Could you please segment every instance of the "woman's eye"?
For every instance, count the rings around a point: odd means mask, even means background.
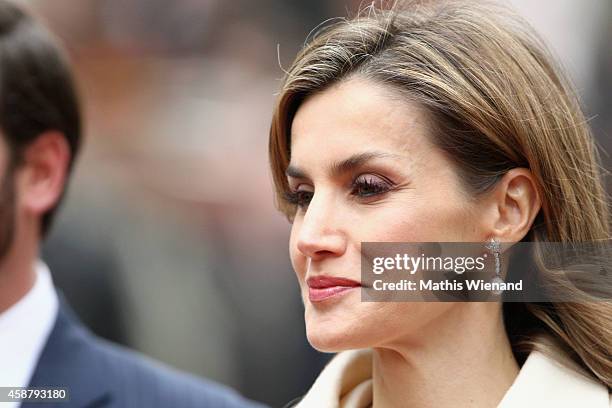
[[[370,175],[361,175],[354,180],[351,187],[351,195],[361,198],[366,198],[376,196],[390,191],[393,185],[390,181],[383,178],[382,177],[369,174]],[[314,191],[302,190],[294,190],[296,189],[284,193],[284,199],[285,201],[302,209],[306,209],[310,203],[314,195]]]
[[[390,190],[391,187],[390,182],[379,177],[372,175],[362,175],[357,178],[353,183],[353,188],[351,193],[356,196],[361,197],[369,197],[384,193]]]
[[[302,190],[295,190],[284,193],[285,200],[291,204],[296,205],[301,208],[306,208],[310,202],[312,198],[314,193],[310,191]]]

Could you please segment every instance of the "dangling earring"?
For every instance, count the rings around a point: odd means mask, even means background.
[[[486,248],[493,252],[495,259],[495,277],[492,278],[490,282],[496,284],[505,283],[501,275],[501,247],[500,243],[497,239],[493,237],[485,245]],[[497,294],[501,293],[501,291],[493,291]]]

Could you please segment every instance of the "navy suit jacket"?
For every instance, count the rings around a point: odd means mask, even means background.
[[[24,402],[22,408],[56,407],[61,408],[115,408],[124,407],[147,408],[166,407],[175,408],[208,407],[235,408],[263,408],[263,405],[246,400],[236,392],[224,386],[174,370],[141,354],[97,337],[82,325],[65,301],[61,298],[58,315],[55,324],[44,348],[30,383],[30,387],[68,387],[69,402],[42,403]]]

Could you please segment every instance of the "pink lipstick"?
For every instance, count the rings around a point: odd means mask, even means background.
[[[350,279],[324,276],[315,276],[307,279],[307,284],[309,288],[309,300],[312,302],[319,302],[335,296],[339,295],[352,289],[362,285],[358,282]]]

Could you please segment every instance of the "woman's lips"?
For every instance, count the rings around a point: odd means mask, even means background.
[[[325,276],[315,276],[307,279],[307,284],[309,288],[309,300],[312,302],[318,302],[340,294],[362,285],[358,282],[350,279]]]

